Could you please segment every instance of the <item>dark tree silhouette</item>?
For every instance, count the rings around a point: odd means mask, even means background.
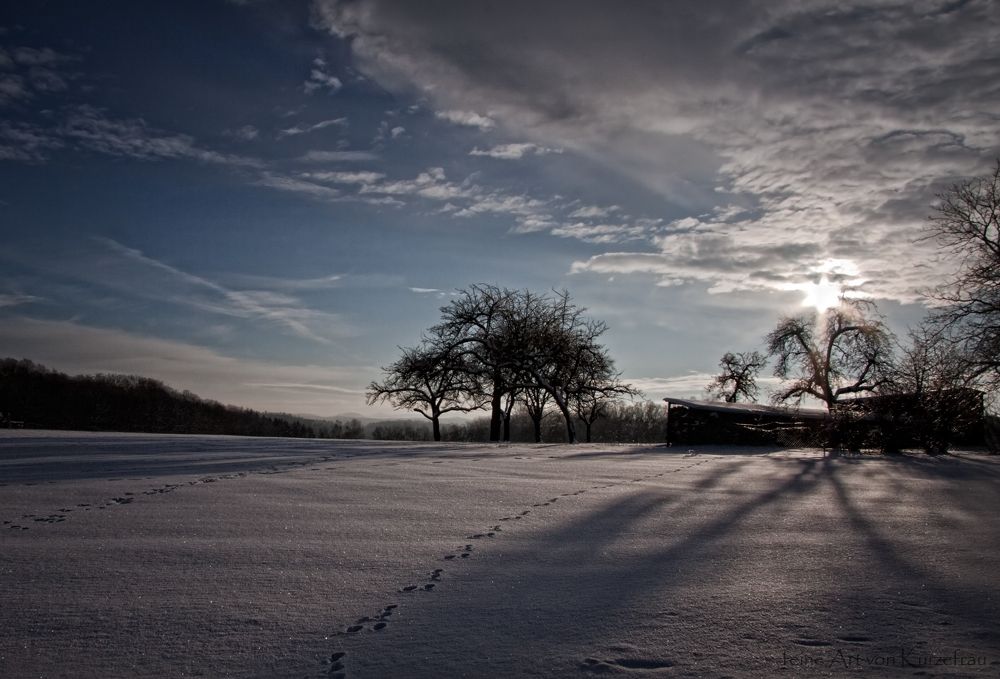
[[[201,398],[187,391],[179,392],[156,380],[133,375],[104,374],[72,377],[26,360],[0,359],[0,411],[7,423],[20,422],[27,428],[162,433],[313,437],[316,431],[301,422],[267,415]]]
[[[545,415],[547,406],[551,399],[550,394],[544,389],[537,387],[528,387],[521,390],[520,397],[526,412],[532,423],[535,443],[543,443],[542,428],[542,421]]]
[[[451,351],[450,355],[474,378],[488,396],[491,411],[490,442],[501,441],[504,418],[504,399],[515,386],[519,376],[512,374],[512,356],[525,333],[522,327],[536,297],[489,285],[475,285],[460,292],[459,297],[441,309],[443,321],[429,332]]]
[[[831,410],[842,396],[870,393],[889,381],[892,372],[893,350],[893,337],[870,301],[842,299],[840,305],[821,314],[782,318],[766,339],[769,355],[777,358],[774,374],[786,382],[774,396],[774,401],[779,402],[811,396],[822,402]]]
[[[578,377],[579,387],[573,391],[572,402],[573,415],[585,426],[585,442],[591,443],[593,425],[599,419],[607,416],[610,407],[624,398],[630,398],[641,396],[641,392],[630,385],[621,383],[618,375],[613,373],[613,367],[611,363],[602,365],[603,369],[600,373],[582,372]]]
[[[460,292],[457,298],[441,309],[443,321],[429,330],[430,342],[435,348],[436,360],[423,365],[423,372],[410,370],[407,355],[387,370],[391,379],[382,384],[371,383],[368,402],[396,398],[396,407],[411,407],[414,402],[428,403],[433,419],[434,402],[453,410],[470,410],[488,405],[491,411],[489,441],[510,440],[510,415],[524,390],[535,390],[530,397],[537,403],[539,422],[546,402],[538,397],[538,389],[547,393],[565,418],[569,441],[576,442],[572,400],[591,393],[604,395],[636,393],[627,385],[622,385],[605,348],[595,341],[606,329],[606,324],[584,318],[584,309],[574,306],[566,292],[543,296],[527,291],[513,291],[489,285],[476,285]]]
[[[369,405],[381,402],[390,402],[395,409],[411,409],[431,421],[433,441],[441,441],[440,417],[447,412],[468,412],[482,407],[479,387],[472,372],[452,348],[437,342],[428,341],[419,347],[404,349],[401,358],[383,370],[387,375],[382,383],[373,381],[368,388],[366,399]]]
[[[890,382],[878,389],[879,398],[873,400],[873,407],[879,421],[880,445],[887,452],[899,452],[905,443],[916,441],[928,454],[946,453],[951,444],[982,419],[982,394],[969,388],[970,378],[967,362],[953,343],[944,340],[933,326],[922,325],[910,331],[910,344],[902,349]]]
[[[924,239],[933,240],[948,255],[958,262],[958,270],[951,280],[928,295],[938,304],[930,319],[930,323],[943,341],[950,341],[967,364],[970,376],[992,392],[1000,386],[1000,160],[997,161],[990,174],[957,184],[941,195],[925,230]]]
[[[607,329],[607,324],[582,316],[586,309],[573,305],[567,292],[563,292],[551,297],[543,298],[526,341],[520,345],[521,352],[516,355],[518,369],[532,377],[535,384],[548,392],[565,419],[569,443],[578,443],[573,408],[574,402],[591,394],[610,394],[616,391],[624,395],[638,393],[630,386],[619,382],[620,375],[614,370],[614,363],[606,349],[596,341]]]
[[[746,401],[757,401],[758,390],[756,380],[761,370],[766,366],[767,358],[755,349],[754,351],[738,353],[727,352],[720,361],[721,372],[713,378],[706,391],[710,397],[723,400],[728,403],[738,402],[741,398]]]

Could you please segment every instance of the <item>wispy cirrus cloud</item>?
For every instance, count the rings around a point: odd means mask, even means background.
[[[237,139],[241,141],[251,141],[259,137],[260,131],[258,128],[252,125],[245,125],[236,129],[228,129],[223,132],[226,135]]]
[[[277,135],[279,139],[284,137],[305,134],[332,126],[347,127],[348,121],[346,117],[338,117],[340,118],[326,120],[313,124],[301,124],[288,128],[280,130]]]
[[[108,116],[106,111],[87,105],[78,105],[70,109],[63,119],[49,125],[24,122],[0,122],[0,159],[45,162],[56,149],[72,148],[145,161],[173,159],[192,160],[204,163],[224,165],[240,168],[263,169],[266,163],[256,158],[218,152],[199,146],[193,136],[182,134],[169,134],[152,128],[141,119],[118,119]]]
[[[319,181],[343,184],[360,184],[371,185],[383,179],[386,175],[380,172],[360,171],[329,171],[327,172],[320,172],[302,173],[300,176],[304,178]]]
[[[17,292],[12,292],[10,293],[0,293],[0,308],[5,307],[11,307],[38,301],[42,298]]]
[[[496,122],[492,118],[470,111],[454,110],[436,111],[435,116],[440,119],[448,121],[455,124],[472,127],[476,127],[483,131],[491,130],[496,127]]]
[[[526,154],[541,155],[545,155],[549,153],[561,153],[562,149],[556,149],[545,147],[532,143],[511,143],[495,146],[487,150],[480,150],[477,146],[468,154],[474,156],[481,156],[507,160],[515,160],[523,158]]]
[[[299,159],[303,162],[310,163],[329,163],[350,162],[373,161],[380,159],[380,155],[376,153],[368,151],[332,151],[314,150],[308,152]]]
[[[109,250],[120,257],[119,262],[110,262],[99,271],[91,270],[90,277],[101,276],[105,284],[127,279],[130,293],[144,295],[220,315],[266,322],[306,339],[326,344],[331,342],[331,337],[353,331],[339,316],[309,308],[299,299],[285,292],[271,289],[233,289],[198,275],[191,274],[146,256],[142,252],[106,238],[96,238]],[[121,264],[130,262],[139,265],[139,269],[122,269]]]
[[[294,177],[271,172],[263,172],[256,182],[259,185],[283,191],[307,195],[314,198],[330,200],[340,198],[342,194],[339,190]]]
[[[109,118],[104,111],[88,105],[82,105],[77,107],[62,126],[55,130],[55,134],[84,148],[110,155],[125,156],[142,160],[173,159],[191,159],[203,162],[254,168],[260,168],[265,165],[257,159],[213,151],[198,147],[193,137],[183,134],[165,135],[151,128],[141,119],[121,120]]]
[[[649,238],[653,232],[658,230],[662,220],[624,217],[620,223],[610,223],[604,218],[621,209],[615,205],[603,207],[593,205],[581,207],[574,203],[566,205],[556,197],[539,198],[486,187],[476,183],[471,176],[459,182],[449,180],[443,168],[435,167],[419,173],[416,177],[401,179],[388,178],[386,173],[367,171],[323,171],[303,172],[293,177],[267,172],[258,183],[275,189],[300,193],[319,199],[341,201],[359,200],[401,207],[409,200],[422,200],[444,204],[436,209],[459,220],[487,214],[510,216],[516,221],[509,231],[515,234],[544,231],[558,237],[572,238],[591,243],[623,243]],[[329,188],[330,183],[342,188]],[[353,194],[347,189],[353,185]]]

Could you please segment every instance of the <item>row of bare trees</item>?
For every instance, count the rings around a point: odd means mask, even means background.
[[[989,175],[957,184],[942,195],[920,239],[932,241],[956,264],[955,274],[941,286],[924,292],[931,310],[921,324],[909,332],[909,342],[904,345],[893,335],[871,301],[842,297],[838,306],[817,314],[783,317],[765,340],[767,352],[727,353],[720,362],[721,371],[706,388],[711,397],[729,402],[755,401],[758,394],[756,379],[772,357],[781,386],[771,396],[773,403],[800,402],[810,396],[834,411],[844,400],[864,395],[879,395],[883,404],[893,404],[890,412],[881,413],[885,420],[918,433],[926,449],[932,452],[944,451],[970,405],[963,397],[971,388],[993,395],[1000,386],[1000,160]]]
[[[368,385],[367,403],[390,402],[395,408],[412,410],[431,420],[434,440],[441,440],[440,417],[447,413],[488,409],[491,414],[489,440],[495,442],[510,440],[510,416],[517,404],[524,408],[534,422],[535,440],[541,442],[543,417],[548,409],[555,408],[564,420],[569,442],[577,443],[576,421],[583,422],[589,442],[591,425],[611,403],[640,393],[622,381],[606,348],[597,341],[607,329],[606,323],[583,316],[586,310],[573,304],[567,292],[538,294],[525,290],[511,290],[491,285],[475,285],[460,292],[455,300],[441,309],[441,322],[428,330],[417,347],[403,348],[401,358],[384,369],[385,380]]]

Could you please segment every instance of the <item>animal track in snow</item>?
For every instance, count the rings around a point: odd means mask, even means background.
[[[595,673],[604,673],[612,671],[618,668],[642,670],[663,669],[673,667],[674,663],[669,661],[644,658],[624,658],[612,660],[601,660],[591,657],[584,659],[580,666],[580,670]]]
[[[624,658],[602,660],[587,657],[580,666],[581,670],[593,673],[622,673],[631,670],[653,670],[673,667],[673,662],[652,658]],[[394,604],[384,608],[372,616],[367,616],[337,634],[357,635],[367,628],[368,632],[379,632],[389,629],[385,619],[392,615]],[[589,489],[611,489],[663,477],[672,471],[677,472],[710,461],[704,460],[675,469],[591,487]],[[444,569],[436,568],[428,573],[429,582],[404,586],[396,592],[413,595],[419,592],[431,592],[442,582]],[[472,541],[498,537],[503,522],[522,519],[532,513],[532,509],[526,509],[517,514],[499,518],[498,523],[482,532],[467,535],[465,539]],[[344,652],[337,652],[331,658],[332,666],[326,671],[329,677],[346,677],[341,660],[344,656]],[[588,488],[581,488],[573,492],[567,492],[532,505],[533,508],[550,506],[561,498],[581,495],[587,492]],[[456,552],[443,555],[442,560],[470,559],[474,544],[467,543]],[[672,611],[666,615],[678,615]]]

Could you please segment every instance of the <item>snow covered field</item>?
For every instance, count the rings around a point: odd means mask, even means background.
[[[825,458],[816,450],[517,445],[505,446],[1,431],[0,444],[0,677],[588,677],[679,677],[850,676],[1000,676],[1000,460],[980,455]]]

